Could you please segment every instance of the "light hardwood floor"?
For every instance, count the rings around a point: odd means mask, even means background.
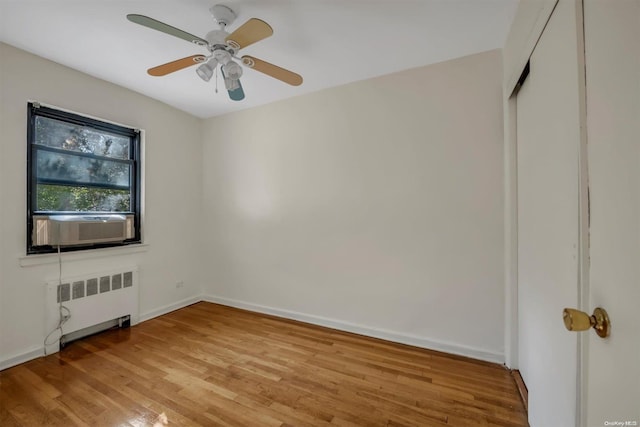
[[[60,353],[41,358],[0,372],[0,426],[150,426],[160,412],[166,412],[170,426],[437,426],[527,426],[526,415],[511,373],[501,366],[351,334],[208,303],[199,303],[126,329],[110,331],[72,343]]]

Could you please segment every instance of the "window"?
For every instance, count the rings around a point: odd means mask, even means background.
[[[35,246],[32,240],[34,216],[62,214],[68,215],[107,214],[132,215],[135,229],[132,238],[125,240],[124,244],[140,242],[140,131],[32,103],[28,103],[27,204],[27,254],[54,252],[58,249],[47,245]],[[66,248],[62,250],[76,250],[115,245],[105,243]]]

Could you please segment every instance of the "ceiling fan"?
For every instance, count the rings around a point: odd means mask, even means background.
[[[186,57],[151,68],[147,72],[152,76],[163,76],[200,63],[196,70],[197,75],[203,80],[208,82],[217,70],[218,64],[230,98],[235,101],[240,101],[245,97],[240,78],[243,73],[243,68],[235,59],[243,65],[294,86],[302,84],[303,78],[298,74],[249,55],[238,57],[237,52],[241,49],[266,38],[273,34],[273,30],[269,24],[257,18],[252,18],[231,33],[226,32],[226,27],[234,22],[236,16],[235,12],[227,6],[221,5],[215,5],[209,9],[219,26],[219,30],[211,30],[203,39],[199,37],[149,17],[137,14],[128,14],[127,19],[132,22],[179,38],[203,47],[208,50],[208,54],[204,55],[200,54]]]

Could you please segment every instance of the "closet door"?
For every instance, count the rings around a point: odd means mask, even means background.
[[[576,425],[578,335],[564,329],[562,318],[563,307],[577,307],[580,283],[580,179],[579,156],[581,141],[581,120],[583,116],[580,101],[584,85],[580,75],[580,43],[578,35],[580,4],[572,0],[559,0],[530,58],[530,73],[517,95],[517,183],[518,205],[518,292],[519,368],[529,392],[529,418],[531,427]]]

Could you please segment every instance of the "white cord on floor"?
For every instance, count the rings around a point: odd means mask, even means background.
[[[58,259],[59,273],[57,289],[57,294],[59,305],[59,318],[58,323],[55,329],[50,332],[44,339],[44,351],[45,357],[47,354],[47,346],[56,343],[54,342],[48,342],[49,338],[58,330],[60,334],[56,341],[59,341],[63,335],[63,331],[62,327],[71,317],[71,313],[69,309],[62,304],[62,296],[61,292],[62,288],[62,260],[61,256],[60,245],[58,245],[57,248]],[[71,292],[71,289],[68,291]]]

